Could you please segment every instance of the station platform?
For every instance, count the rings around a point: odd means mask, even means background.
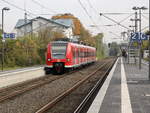
[[[150,81],[148,75],[148,65],[144,64],[142,64],[142,68],[140,69],[139,70],[138,64],[128,64],[126,60],[121,57],[116,61],[116,62],[106,80],[100,90],[95,99],[91,105],[87,113],[150,113]]]

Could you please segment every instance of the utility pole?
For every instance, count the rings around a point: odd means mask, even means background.
[[[134,28],[132,33],[136,33],[137,32],[137,27],[138,27],[137,23],[139,19],[137,19],[137,11],[135,11],[135,18],[134,19],[130,19],[131,21],[134,21],[134,25],[133,26],[129,26],[129,27],[133,27]],[[128,55],[128,64],[130,60],[130,57],[129,56],[130,55],[130,47],[132,46],[132,42],[129,40],[129,44],[128,44],[128,53],[129,53],[129,55]],[[134,57],[134,61],[136,65],[136,56]],[[135,55],[137,55],[135,54]]]
[[[142,49],[142,39],[141,41],[140,39],[139,46],[139,69],[141,69],[141,61],[142,55],[141,57]],[[141,39],[141,8],[139,8],[139,23],[140,21],[139,26],[140,38]]]
[[[24,27],[24,36],[27,32],[27,27],[26,29],[27,19],[26,6],[26,0],[24,0],[24,12],[25,10],[24,17],[24,22],[25,26]]]
[[[149,1],[149,61],[148,59],[149,63],[149,81],[150,79],[150,0]]]
[[[24,24],[25,24],[24,28],[25,26],[24,31],[24,36],[27,32],[27,27],[26,29],[27,19],[27,14],[25,9],[24,20]]]
[[[2,62],[2,70],[3,72],[4,64],[4,54],[5,56],[4,51],[4,45],[5,41],[4,37],[3,33],[4,35],[4,11],[6,11],[11,10],[7,7],[4,7],[2,10],[2,60],[1,58]]]
[[[4,22],[4,9],[3,11],[4,7],[2,10],[2,60],[1,58],[2,64],[2,70],[3,72],[4,62],[4,38],[3,36],[4,30],[3,31],[4,27],[3,29],[4,24],[3,26]]]
[[[138,22],[137,16],[137,12],[135,12],[135,32],[137,32],[137,20]]]
[[[137,11],[135,11],[135,34],[137,32],[137,29],[138,29],[138,23],[137,22],[138,22],[138,18],[137,18]],[[136,57],[137,57],[137,54],[138,53],[137,50],[135,50],[136,51],[134,59],[136,65]],[[137,48],[136,48],[137,49]]]
[[[140,33],[139,38],[140,39],[139,42],[140,40],[139,45],[139,69],[141,69],[141,61],[142,55],[141,57],[142,47],[142,42],[141,38],[142,40],[141,36],[142,32],[141,34],[141,21],[142,23],[141,16],[141,10],[146,10],[147,8],[143,6],[144,7],[133,7],[133,10],[139,10],[139,35]]]

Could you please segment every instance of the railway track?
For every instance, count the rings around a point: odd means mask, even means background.
[[[103,60],[94,64],[95,65],[88,66],[79,70],[80,69],[66,73],[63,75],[58,75],[60,76],[55,75],[51,76],[53,75],[46,76],[45,80],[41,78],[39,78],[40,80],[35,81],[35,83],[32,81],[26,83],[24,85],[20,84],[20,86],[16,85],[15,85],[12,87],[8,87],[6,91],[6,89],[0,89],[0,99],[1,97],[0,104],[0,112],[5,113],[3,112],[22,113],[27,113],[25,112],[31,113],[35,113],[39,109],[46,104],[51,101],[51,103],[55,99],[58,101],[57,102],[55,101],[50,109],[50,113],[58,113],[56,112],[51,112],[56,106],[64,100],[66,96],[70,95],[71,93],[75,91],[75,89],[78,90],[81,86],[82,85],[76,86],[74,85],[83,80],[83,83],[80,84],[85,84],[88,80],[88,82],[93,84],[95,82],[91,81],[91,80],[95,75],[92,75],[88,77],[88,74],[95,70],[96,69],[101,66],[102,67],[106,61],[109,62],[111,61],[109,59],[105,59]],[[56,98],[57,98],[61,95],[65,93],[68,89],[73,90],[67,93],[69,94],[64,95],[64,97],[60,97],[60,101],[59,99],[57,100]],[[107,67],[103,66],[100,70],[104,72],[105,69],[103,69]],[[71,112],[61,112],[61,110],[58,112],[65,113],[73,113]],[[71,89],[72,86],[77,88],[74,89]],[[83,79],[87,78],[88,79],[84,81]],[[47,80],[47,83],[41,83],[45,81],[46,82]],[[67,107],[63,107],[64,109]],[[79,93],[78,98],[80,95]],[[96,74],[98,72],[94,73]],[[90,78],[90,80],[89,80],[88,78]],[[97,78],[94,79],[97,80]],[[80,104],[79,102],[78,106]],[[36,85],[39,84],[41,85]],[[83,89],[85,88],[80,88]]]
[[[96,95],[103,84],[103,83],[105,80],[113,65],[109,65],[111,66],[108,66],[108,68],[103,74],[101,78],[101,80],[100,78],[91,90],[84,99],[81,103],[76,109],[74,112],[75,113],[86,113],[88,109],[92,103],[93,101],[96,96]]]
[[[37,79],[29,81],[30,82],[26,82],[22,84],[18,84],[10,87],[1,89],[0,92],[0,102],[1,102],[14,97],[22,94],[26,92],[39,87],[43,85],[47,84],[63,77],[65,76],[53,76],[49,77],[47,76],[45,77],[41,77]]]
[[[65,91],[61,94],[59,95],[48,103],[41,108],[36,111],[35,113],[44,113],[51,110],[56,104],[57,106],[57,103],[61,102],[65,97],[69,95],[73,92],[88,80],[93,76],[99,71],[101,70],[103,74],[100,79],[98,83],[95,83],[98,85],[94,86],[94,87],[86,97],[84,100],[75,111],[75,113],[82,113],[84,107],[89,100],[101,85],[106,77],[112,66],[114,62],[114,59],[112,62],[112,58],[111,60],[109,60],[105,63],[103,64],[96,70],[90,74],[86,76],[86,77],[79,81],[74,85],[72,87]]]
[[[77,70],[73,70],[75,71],[71,71],[66,73],[62,75],[49,75],[41,77],[31,80],[25,82],[19,83],[16,84],[5,88],[1,88],[0,91],[0,102],[2,102],[8,99],[10,99],[14,97],[18,96],[26,92],[37,88],[50,83],[54,81],[62,78],[73,73],[77,72]]]

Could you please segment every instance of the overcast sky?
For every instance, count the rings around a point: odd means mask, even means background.
[[[104,34],[105,42],[112,41],[118,41],[121,39],[117,39],[122,31],[126,31],[128,30],[117,25],[109,27],[104,25],[110,25],[116,24],[111,21],[107,19],[103,16],[100,16],[99,13],[135,13],[132,9],[133,6],[137,6],[140,7],[144,6],[148,8],[148,6],[149,0],[81,0],[81,5],[79,1],[79,0],[0,0],[0,10],[4,7],[8,7],[12,10],[6,12],[5,10],[5,23],[4,30],[7,32],[13,32],[13,29],[18,19],[20,19],[24,18],[24,11],[23,11],[12,6],[13,4],[20,8],[24,9],[24,8],[31,13],[33,13],[28,15],[28,18],[33,18],[37,16],[42,16],[48,18],[52,18],[50,17],[57,14],[66,13],[70,13],[79,18],[82,23],[90,32],[94,34],[103,32]],[[131,15],[132,14],[127,14],[129,15],[105,15],[119,22],[120,21]],[[148,26],[148,14],[143,14],[142,19],[142,27]],[[129,20],[135,16],[133,14],[132,16],[123,22],[122,24],[128,27],[130,25],[134,25]],[[95,27],[89,27],[94,24],[100,27],[97,28]],[[148,10],[142,12],[147,13],[148,13]],[[10,3],[11,4],[9,4],[3,1],[6,1]],[[0,25],[1,23],[1,17],[0,19]],[[39,4],[35,3],[37,1]],[[42,14],[47,14],[45,15],[40,15]],[[87,10],[88,14],[86,12]],[[1,11],[0,14],[1,16]]]

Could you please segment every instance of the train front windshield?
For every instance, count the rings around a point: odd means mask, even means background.
[[[67,43],[53,43],[52,46],[52,58],[57,59],[62,59],[66,58],[66,55]]]

